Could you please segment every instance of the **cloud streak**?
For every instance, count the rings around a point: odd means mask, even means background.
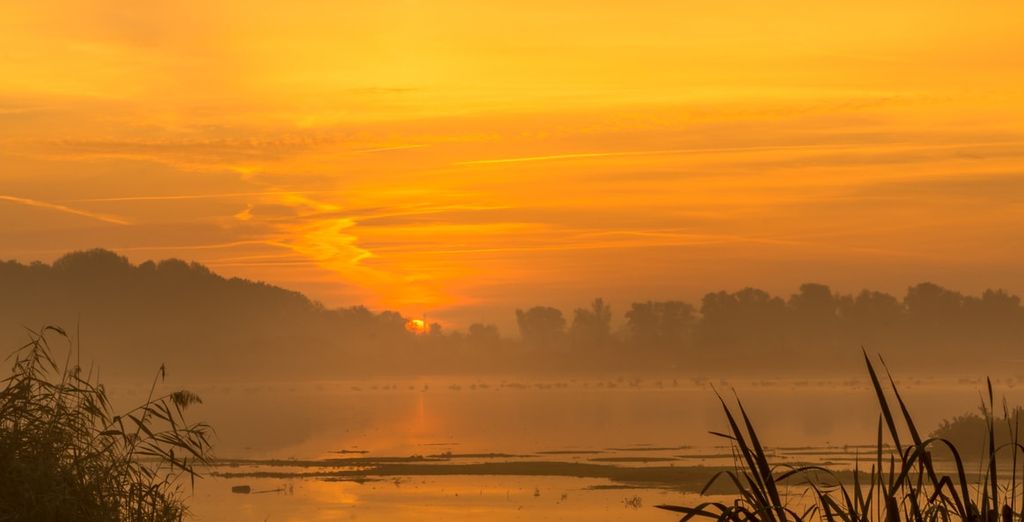
[[[151,195],[96,198],[91,198],[70,200],[70,202],[121,202],[144,201],[179,201],[221,199],[231,199],[247,197],[278,196],[294,196],[313,195],[336,194],[341,191],[255,191],[253,192],[241,192],[206,194]]]
[[[118,216],[88,211],[48,202],[27,198],[18,197],[7,195],[0,195],[0,201],[6,201],[22,205],[52,210],[64,213],[88,218],[106,223],[120,225],[127,225],[132,224],[127,220]]]
[[[808,144],[698,148],[663,149],[630,151],[596,152],[586,152],[488,159],[456,162],[457,165],[488,165],[599,158],[642,156],[697,154],[790,151],[849,150],[871,147],[896,148],[903,147],[912,147],[916,149],[954,149],[977,146],[1020,145],[1020,141],[1008,141],[928,145],[906,141],[898,142],[872,143]]]
[[[815,144],[810,145],[788,145],[698,148],[665,149],[633,151],[601,152],[587,152],[490,159],[458,162],[457,165],[482,165],[550,161],[614,157],[646,156],[712,153],[751,152],[786,150],[806,150],[856,148],[861,147],[865,144]]]

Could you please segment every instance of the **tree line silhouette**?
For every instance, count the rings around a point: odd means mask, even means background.
[[[912,285],[902,298],[869,289],[854,295],[838,294],[823,284],[807,283],[785,299],[754,288],[708,293],[697,305],[677,300],[636,302],[617,312],[600,297],[567,315],[555,307],[539,306],[514,311],[519,336],[502,335],[494,324],[475,323],[463,331],[447,331],[434,323],[420,336],[407,329],[408,319],[393,311],[375,312],[361,306],[330,309],[294,291],[242,279],[221,277],[200,264],[174,260],[134,264],[107,249],[66,254],[52,264],[0,262],[0,342],[13,347],[24,337],[24,329],[57,322],[73,332],[78,324],[84,345],[110,377],[165,363],[197,379],[312,376],[468,372],[665,371],[704,373],[772,370],[776,373],[809,372],[856,370],[857,347],[866,346],[896,361],[913,359],[915,368],[963,371],[997,362],[1014,372],[1024,340],[1024,312],[1019,297],[997,289],[973,297],[930,283]]]
[[[522,341],[539,348],[561,347],[575,351],[606,347],[621,346],[633,355],[659,355],[655,359],[753,366],[775,366],[782,359],[789,368],[822,367],[835,358],[854,360],[858,346],[869,346],[890,355],[893,360],[913,360],[933,369],[949,364],[951,369],[983,359],[1015,364],[1024,352],[1024,311],[1019,297],[1002,290],[986,290],[979,296],[965,295],[926,281],[909,287],[903,299],[881,292],[866,290],[854,295],[834,293],[826,284],[806,283],[786,300],[753,287],[733,292],[722,291],[706,294],[697,307],[682,301],[652,301],[632,303],[624,315],[624,328],[616,334],[611,331],[611,309],[600,299],[595,299],[588,308],[577,308],[568,327],[560,311],[546,306],[516,311]]]

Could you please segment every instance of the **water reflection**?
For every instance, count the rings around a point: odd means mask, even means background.
[[[228,386],[220,385],[201,388],[206,403],[194,413],[217,426],[220,458],[285,459],[270,465],[234,466],[228,472],[272,470],[280,477],[214,477],[201,482],[193,506],[202,519],[271,520],[406,520],[427,518],[509,520],[593,520],[614,512],[618,520],[668,520],[673,518],[650,507],[659,502],[684,503],[678,476],[702,485],[715,466],[730,466],[733,456],[708,430],[725,430],[720,408],[707,381],[659,379],[543,380],[426,378],[407,381],[326,382],[310,384],[272,383]],[[721,390],[736,389],[777,462],[827,462],[834,467],[847,467],[872,451],[857,445],[873,443],[877,427],[877,403],[866,382],[852,380],[813,381],[759,380],[714,383]],[[943,419],[977,408],[977,383],[915,379],[900,386],[919,426],[929,431]],[[644,469],[671,479],[662,483],[633,483],[606,469]],[[232,495],[229,487],[243,482],[255,490],[279,488],[284,480],[293,487],[294,495]],[[329,475],[375,465],[381,458],[394,458],[387,474],[362,477]],[[470,475],[400,467],[406,465],[457,466]],[[1022,389],[997,382],[1010,404],[1020,404]],[[644,508],[626,510],[633,495],[640,496]],[[337,459],[327,466],[302,460]],[[701,472],[680,475],[684,469]]]

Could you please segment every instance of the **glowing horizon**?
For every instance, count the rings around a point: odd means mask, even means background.
[[[1024,223],[1024,38],[1018,28],[1024,9],[1020,3],[962,4],[857,2],[843,5],[802,2],[705,4],[678,2],[453,2],[320,2],[284,6],[271,2],[177,2],[173,6],[101,2],[0,3],[0,212],[0,258],[50,260],[70,250],[103,246],[137,261],[174,256],[199,261],[226,275],[257,279],[297,289],[332,306],[364,304],[459,325],[477,319],[508,324],[510,309],[535,304],[580,305],[599,295],[620,306],[630,300],[697,297],[706,291],[754,285],[782,294],[804,281],[820,281],[847,292],[867,287],[899,293],[908,284],[928,280],[973,293],[990,286],[1023,293]]]

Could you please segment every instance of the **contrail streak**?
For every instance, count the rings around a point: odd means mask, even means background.
[[[256,196],[293,195],[308,195],[341,193],[341,191],[261,191],[257,192],[245,192],[202,194],[157,195],[126,196],[122,197],[94,198],[72,200],[76,202],[117,202],[140,201],[166,201],[189,200],[212,199],[245,197]]]
[[[89,218],[112,224],[125,225],[129,225],[130,222],[117,216],[92,212],[78,209],[58,204],[31,199],[5,195],[0,195],[0,200],[7,201],[28,206],[48,209]]]
[[[601,152],[587,152],[491,159],[464,161],[455,163],[459,165],[478,165],[499,164],[595,158],[664,155],[714,153],[798,150],[854,149],[869,146],[902,147],[908,146],[917,148],[934,149],[942,149],[983,146],[1016,144],[1020,142],[989,142],[929,145],[910,142],[889,142],[879,144],[871,143],[780,145],[705,148],[662,149],[635,151]]]

